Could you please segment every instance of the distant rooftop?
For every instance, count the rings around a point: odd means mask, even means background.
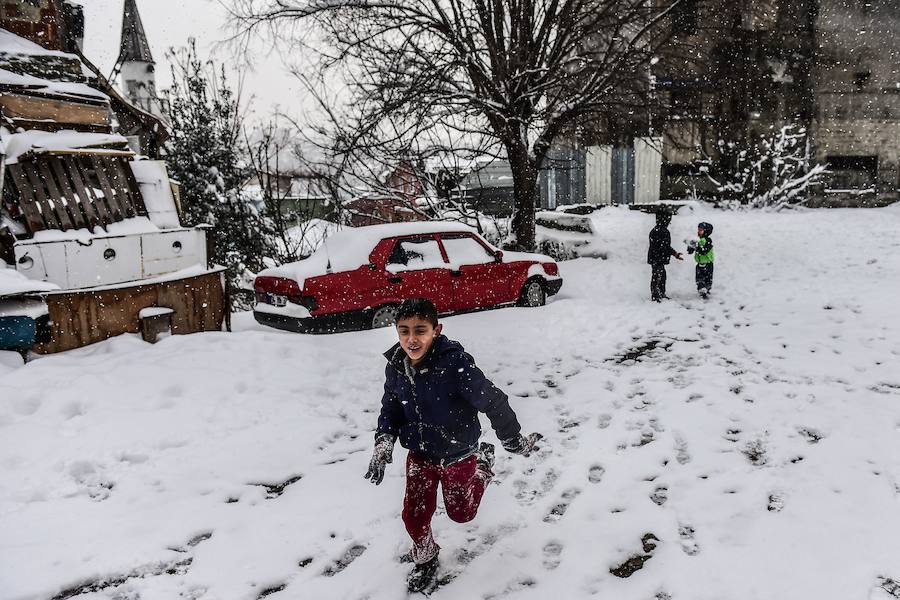
[[[135,0],[125,0],[123,15],[122,33],[118,63],[129,62],[154,62]]]

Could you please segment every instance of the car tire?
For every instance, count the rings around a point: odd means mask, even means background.
[[[519,306],[535,307],[545,305],[547,296],[544,286],[538,278],[534,278],[527,281],[523,287],[520,295]]]
[[[375,309],[371,314],[370,325],[372,329],[382,328],[391,326],[395,324],[398,307],[397,305],[385,305]]]

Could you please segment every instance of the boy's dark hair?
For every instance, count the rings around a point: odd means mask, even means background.
[[[413,317],[417,317],[430,322],[433,327],[437,327],[438,323],[438,313],[436,307],[430,300],[423,298],[412,298],[404,301],[397,310],[396,321],[407,319]]]

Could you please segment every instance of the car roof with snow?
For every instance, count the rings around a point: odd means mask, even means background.
[[[331,234],[311,256],[305,259],[262,271],[259,275],[264,276],[285,277],[295,280],[302,287],[306,279],[331,273],[354,270],[368,263],[371,252],[380,241],[388,238],[439,233],[475,233],[474,229],[466,225],[458,223],[429,221],[382,224],[356,228],[346,228]]]

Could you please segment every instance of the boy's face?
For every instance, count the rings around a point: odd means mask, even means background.
[[[703,237],[704,235],[704,230],[703,228],[698,226],[697,231],[698,238],[699,237]]]
[[[396,326],[400,344],[414,365],[421,361],[427,354],[437,336],[441,333],[442,325],[433,326],[430,322],[417,316],[397,321]]]

